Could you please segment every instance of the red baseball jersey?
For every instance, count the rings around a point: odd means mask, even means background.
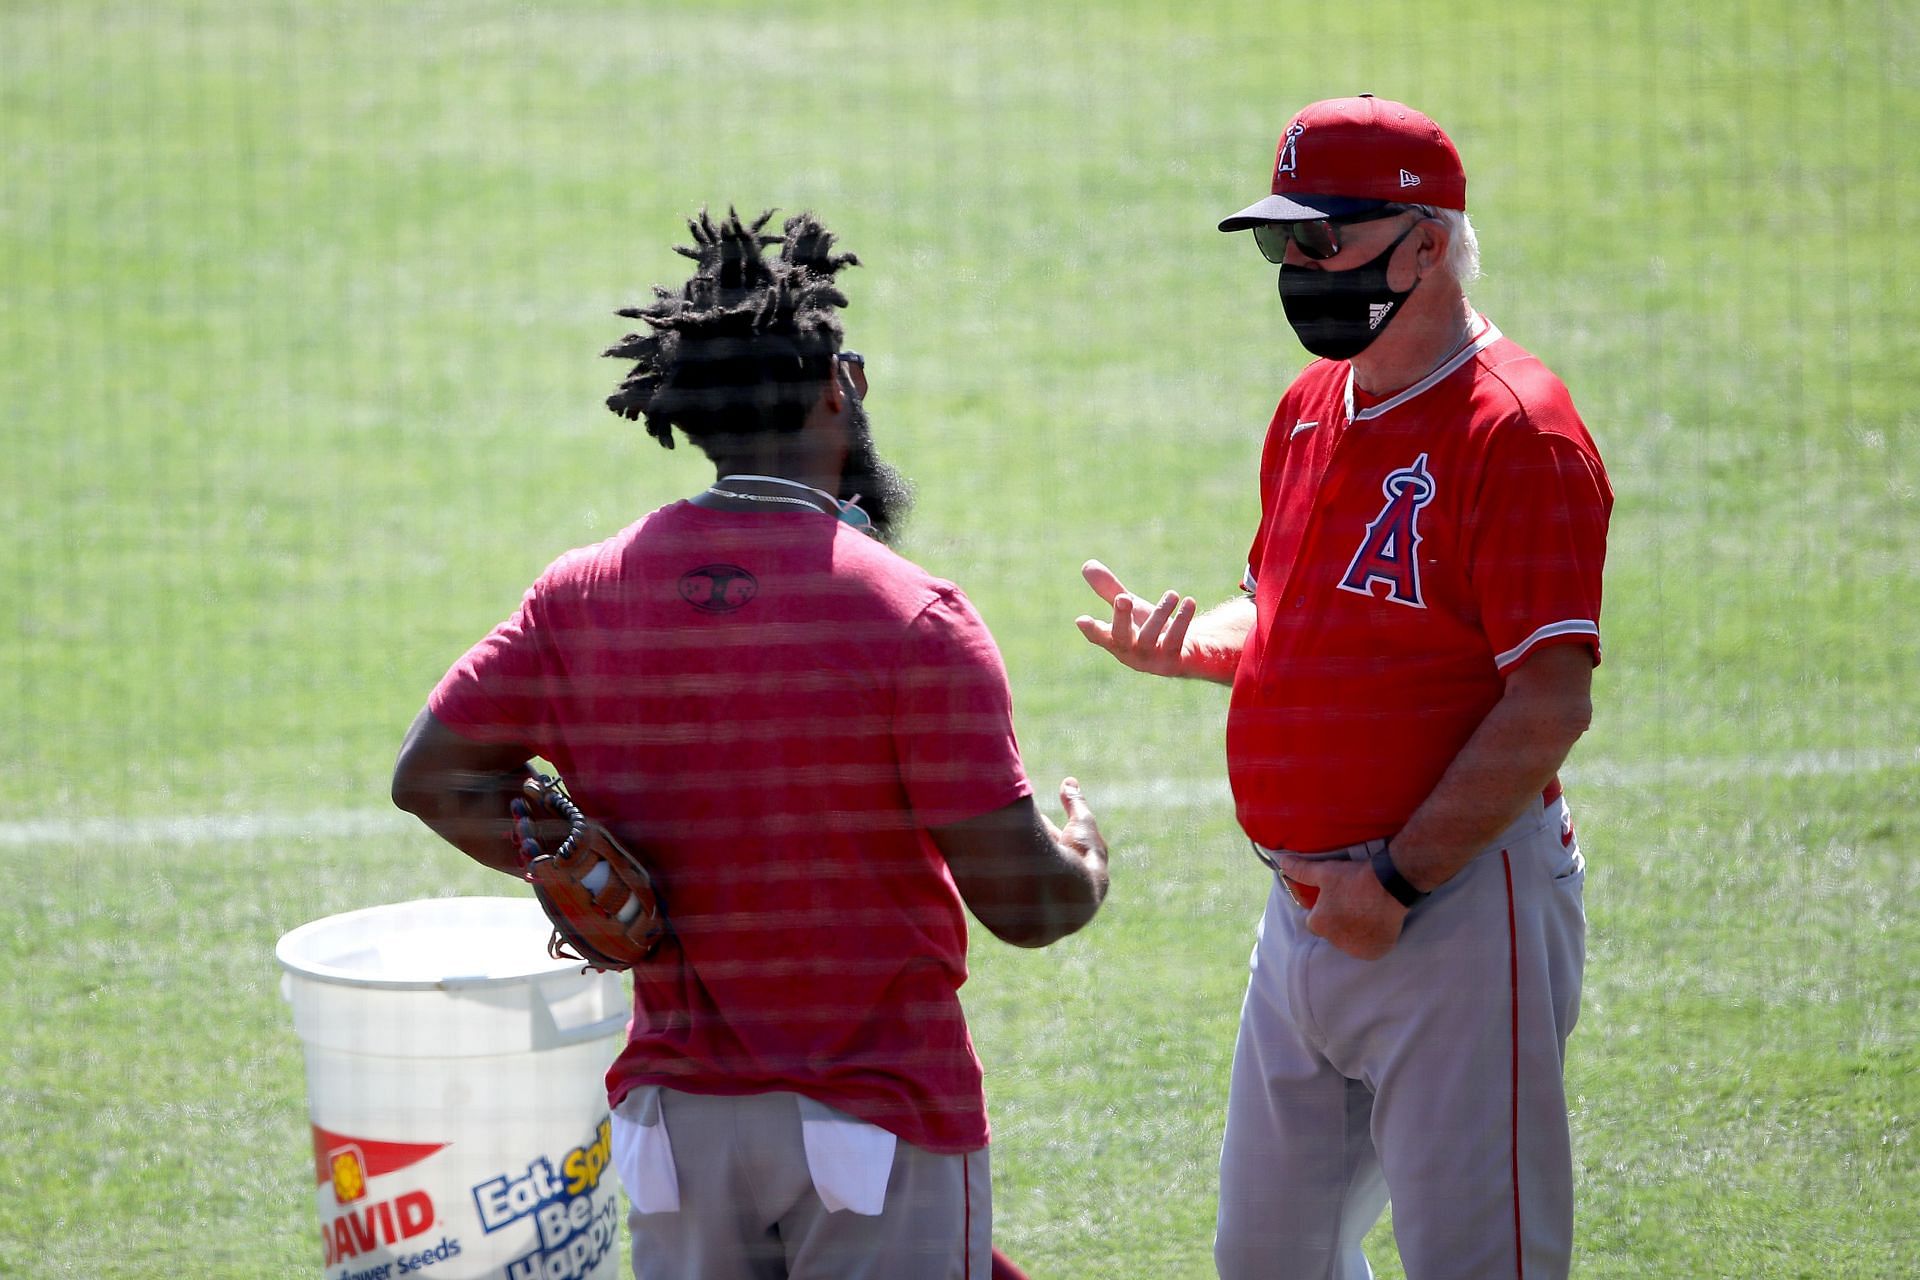
[[[658,954],[635,972],[635,1008],[627,1045],[607,1075],[613,1103],[640,1083],[723,1096],[789,1090],[840,1108],[933,1152],[973,1151],[988,1141],[981,1075],[957,994],[967,975],[963,902],[927,829],[976,816],[1030,795],[1014,736],[1006,671],[989,631],[960,591],[830,517],[794,512],[720,512],[681,502],[658,510],[606,542],[564,555],[531,587],[519,609],[448,671],[428,706],[460,734],[524,746],[554,763],[582,808],[631,842],[656,872],[674,932]]]
[[[1306,367],[1284,395],[1270,425],[1261,465],[1262,519],[1249,556],[1248,577],[1258,614],[1234,681],[1227,733],[1228,766],[1239,820],[1250,838],[1269,847],[1316,853],[1399,831],[1503,693],[1504,676],[1544,644],[1581,644],[1599,661],[1602,570],[1612,495],[1601,459],[1564,386],[1540,361],[1478,317],[1474,339],[1419,383],[1375,402],[1354,388],[1348,362],[1319,360]]]

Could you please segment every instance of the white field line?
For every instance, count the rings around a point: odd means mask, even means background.
[[[295,813],[247,813],[179,816],[168,818],[98,818],[70,821],[39,819],[0,825],[0,848],[92,845],[243,844],[298,840],[304,838],[349,838],[393,835],[419,825],[416,819],[397,810],[337,809]]]
[[[116,845],[227,845],[322,839],[390,836],[423,830],[415,819],[394,809],[335,809],[295,812],[188,815],[166,818],[101,818],[72,821],[36,819],[0,824],[0,849]],[[1856,775],[1920,765],[1920,746],[1901,749],[1872,748],[1799,752],[1788,755],[1723,759],[1674,759],[1635,763],[1596,762],[1568,767],[1562,775],[1569,788],[1689,789],[1731,783]],[[1158,778],[1113,782],[1084,779],[1091,801],[1137,809],[1168,810],[1230,806],[1231,796],[1225,779]],[[1047,787],[1037,791],[1050,799]]]

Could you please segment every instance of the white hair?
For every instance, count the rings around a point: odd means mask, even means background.
[[[1458,283],[1464,287],[1478,278],[1480,273],[1479,249],[1475,232],[1470,220],[1464,211],[1419,204],[1406,206],[1424,217],[1440,221],[1447,230],[1449,239],[1445,265]]]

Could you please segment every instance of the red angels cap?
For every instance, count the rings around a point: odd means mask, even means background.
[[[1218,223],[1222,232],[1239,231],[1261,223],[1308,220],[1357,212],[1383,202],[1416,203],[1457,210],[1466,208],[1466,178],[1458,152],[1448,137],[1429,117],[1403,104],[1367,94],[1314,102],[1295,115],[1278,142],[1270,196]]]

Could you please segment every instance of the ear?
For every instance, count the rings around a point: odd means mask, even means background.
[[[821,385],[815,401],[806,415],[805,426],[806,430],[827,429],[840,430],[844,428],[844,420],[847,415],[850,390],[841,382],[837,367]]]
[[[1416,259],[1416,264],[1422,277],[1430,272],[1438,269],[1445,263],[1450,243],[1450,234],[1446,224],[1435,218],[1426,218],[1419,224],[1417,241],[1419,246]]]
[[[830,416],[837,416],[845,410],[850,393],[848,387],[843,383],[841,365],[836,361],[833,365],[828,378],[824,381],[816,407]]]

